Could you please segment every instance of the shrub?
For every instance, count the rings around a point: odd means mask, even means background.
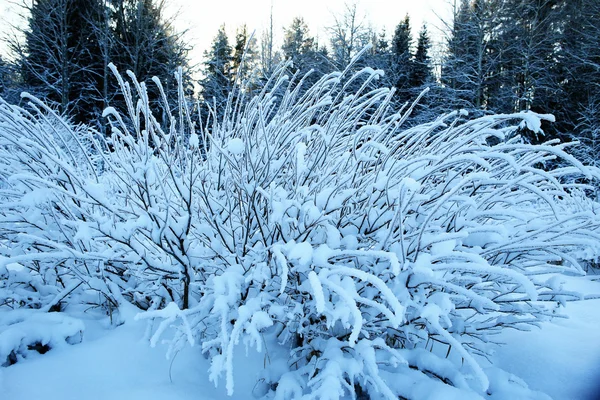
[[[245,102],[233,95],[222,118],[207,126],[194,122],[181,90],[180,107],[166,132],[151,114],[145,86],[130,76],[133,86],[119,79],[130,111],[125,118],[112,109],[104,111],[113,132],[108,139],[88,134],[91,151],[77,131],[61,121],[59,129],[40,129],[40,123],[54,127],[61,119],[32,98],[35,114],[7,104],[0,105],[0,158],[2,165],[1,244],[5,262],[19,262],[29,270],[54,271],[49,285],[60,288],[53,298],[91,299],[91,293],[100,294],[108,308],[118,307],[126,319],[134,306],[147,311],[137,317],[162,320],[151,339],[153,344],[178,320],[170,351],[197,343],[211,360],[210,379],[216,383],[223,378],[228,394],[233,394],[233,349],[240,341],[272,355],[259,394],[278,399],[297,398],[339,399],[345,396],[396,399],[424,399],[430,390],[465,398],[494,393],[488,377],[502,375],[482,370],[476,356],[487,355],[493,335],[506,328],[525,329],[556,316],[560,303],[579,297],[561,289],[557,274],[584,274],[580,261],[598,258],[598,205],[585,197],[586,187],[572,177],[596,178],[595,174],[565,152],[565,145],[550,141],[542,145],[526,145],[515,133],[519,127],[540,131],[540,120],[552,117],[530,113],[489,116],[466,122],[463,113],[446,114],[434,121],[403,130],[402,125],[408,114],[395,113],[389,104],[393,91],[369,88],[381,73],[368,68],[325,75],[305,91],[300,82],[288,82],[282,65],[259,95]],[[356,93],[347,92],[357,81],[363,84]]]

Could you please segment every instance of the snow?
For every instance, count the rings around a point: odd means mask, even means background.
[[[239,155],[243,153],[244,151],[245,145],[243,140],[239,138],[232,138],[227,144],[227,149],[231,154],[235,155]]]
[[[152,117],[146,89],[131,76],[133,87],[120,81],[129,107],[128,117],[109,109],[106,114],[113,126],[109,147],[102,137],[90,137],[91,149],[83,145],[78,131],[47,109],[36,114],[0,103],[0,347],[10,366],[2,369],[2,395],[41,397],[25,384],[36,378],[52,396],[90,398],[81,386],[84,382],[102,397],[151,398],[156,395],[185,399],[188,393],[218,399],[226,396],[347,400],[367,395],[374,399],[545,399],[529,388],[546,390],[549,384],[538,378],[556,366],[582,366],[595,376],[597,369],[585,357],[596,357],[596,327],[577,318],[572,301],[599,292],[598,283],[583,277],[582,264],[599,259],[600,207],[577,182],[584,176],[599,178],[552,141],[537,147],[512,136],[521,122],[535,130],[547,116],[533,114],[489,115],[467,122],[448,116],[403,130],[398,128],[405,116],[394,112],[387,89],[369,90],[369,81],[378,74],[369,68],[352,77],[332,73],[301,95],[299,86],[288,86],[284,65],[257,97],[205,131],[211,146],[197,152],[198,138],[173,135],[195,129],[190,119],[166,118],[172,124],[166,130]],[[539,342],[532,343],[510,328],[524,331],[550,346],[556,358],[526,359],[527,351],[550,352]],[[594,389],[589,385],[578,392],[551,388],[551,396],[583,396]],[[578,176],[557,167],[556,159],[583,172]],[[547,325],[564,310],[575,319]],[[350,84],[365,75],[361,91],[353,93]],[[599,313],[596,302],[584,302],[586,312]],[[108,381],[101,386],[83,373]],[[63,384],[74,378],[72,393]],[[568,347],[556,339],[568,337]],[[563,389],[577,379],[561,382]],[[507,341],[505,349],[494,341]],[[102,159],[101,169],[92,159]]]
[[[200,140],[199,141],[199,136],[196,132],[192,132],[190,135],[189,140],[189,147],[193,149],[198,148]]]
[[[258,375],[262,367],[262,358],[252,351],[247,359],[243,346],[237,346],[236,352],[246,362],[245,369],[238,370],[235,377],[238,388],[233,396],[227,397],[221,388],[215,388],[207,379],[208,362],[197,348],[189,348],[180,352],[170,360],[165,357],[166,345],[159,345],[153,349],[144,339],[145,323],[141,322],[114,327],[109,326],[107,320],[85,319],[86,333],[81,344],[51,350],[46,354],[16,364],[7,368],[0,368],[0,399],[21,400],[104,400],[108,399],[121,400],[218,400],[222,399],[243,400],[250,398]]]
[[[79,314],[86,327],[82,343],[52,349],[45,354],[23,360],[7,368],[0,368],[0,398],[14,400],[80,400],[160,400],[164,399],[185,400],[247,400],[257,394],[266,354],[250,350],[247,357],[245,346],[238,344],[239,361],[234,370],[236,389],[232,397],[226,395],[223,387],[216,388],[208,382],[208,362],[197,347],[190,347],[180,351],[170,360],[165,358],[166,344],[159,344],[153,349],[144,338],[145,323],[137,322],[116,327],[110,326],[107,319],[99,319],[94,315]],[[494,368],[486,368],[493,400],[548,399],[540,394],[536,397],[516,396],[514,382],[522,381],[533,390],[544,392],[556,400],[595,400],[600,390],[600,342],[598,338],[598,322],[600,318],[600,299],[567,304],[569,319],[543,324],[542,329],[529,332],[504,331],[498,340],[507,343],[498,349],[493,357]],[[408,374],[394,377],[396,384],[412,382],[412,394],[429,393],[425,398],[442,400],[474,398],[457,389],[441,385],[437,387],[429,380],[423,381]],[[419,362],[422,367],[440,371],[445,366],[426,363],[440,363],[438,358],[427,358],[428,352],[424,352],[419,358],[408,362]],[[590,282],[586,285],[589,292],[600,293],[600,282]],[[264,316],[253,322],[257,328],[268,325],[268,317]],[[513,384],[507,385],[509,379]]]
[[[317,275],[314,271],[310,271],[308,276],[313,292],[316,304],[316,308],[317,312],[322,313],[325,311],[325,303],[322,285]]]
[[[545,392],[555,400],[568,399],[597,400],[600,395],[600,342],[597,337],[600,326],[600,300],[587,300],[580,302],[568,302],[565,310],[569,318],[543,323],[541,329],[534,329],[529,332],[509,330],[503,331],[498,340],[509,344],[496,351],[494,358],[495,366],[509,371],[525,381],[531,389]],[[571,281],[568,286],[583,292],[600,294],[600,280],[597,282]]]
[[[54,348],[63,346],[67,343],[75,343],[80,341],[85,329],[84,324],[79,320],[57,313],[46,313],[35,310],[19,309],[15,310],[0,312],[0,356],[0,365],[5,364],[5,360],[13,357],[13,362],[30,356],[36,352],[30,348],[39,345]]]

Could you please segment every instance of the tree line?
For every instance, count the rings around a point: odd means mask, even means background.
[[[369,67],[386,72],[376,84],[395,88],[394,103],[399,110],[409,104],[427,87],[430,91],[413,111],[416,122],[463,107],[476,115],[528,110],[556,115],[558,121],[545,129],[549,135],[568,139],[576,131],[590,157],[595,153],[600,123],[600,3],[594,0],[456,0],[450,21],[443,22],[447,28],[442,58],[434,66],[431,59],[431,41],[427,26],[423,26],[414,39],[410,17],[405,15],[390,34],[369,25],[356,3],[348,4],[340,14],[335,15],[324,42],[312,36],[304,19],[298,16],[283,31],[283,44],[276,48],[273,18],[266,32],[252,36],[245,26],[239,27],[234,38],[229,38],[224,25],[220,27],[200,66],[201,78],[197,84],[201,115],[223,117],[227,97],[231,95],[248,98],[263,87],[277,64],[283,60],[291,60],[290,74],[302,75],[312,70],[306,86],[330,71]],[[195,68],[191,65],[188,54],[189,46],[164,16],[164,2],[152,0],[35,0],[27,7],[28,25],[22,29],[24,40],[10,42],[14,63],[0,62],[0,92],[5,98],[25,90],[46,100],[77,122],[84,122],[102,129],[101,114],[106,106],[125,108],[123,96],[118,94],[117,83],[107,67],[111,61],[120,71],[131,70],[142,83],[157,75],[163,84],[169,101],[175,104],[177,97],[173,74],[178,65],[182,67],[186,87],[192,92]],[[147,84],[151,99],[159,97],[154,84]],[[351,65],[353,57],[368,45],[368,49]],[[529,135],[529,141],[542,141],[548,139]]]

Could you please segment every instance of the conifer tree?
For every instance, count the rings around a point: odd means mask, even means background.
[[[552,111],[557,117],[557,127],[559,131],[582,142],[576,149],[589,162],[597,165],[599,160],[600,138],[600,4],[593,0],[572,0],[566,2],[562,15],[564,19],[562,32],[561,51],[558,55],[556,68],[560,77],[560,90],[555,103],[551,105]]]
[[[447,54],[442,66],[442,82],[446,90],[446,96],[453,108],[463,108],[480,111],[497,107],[493,102],[502,97],[499,92],[503,88],[499,79],[499,75],[502,70],[501,59],[501,52],[504,44],[498,42],[497,38],[500,21],[500,11],[504,4],[500,1],[476,0],[472,2],[468,0],[462,0],[460,5],[456,4],[447,45]]]
[[[218,118],[223,116],[226,102],[229,94],[233,88],[234,77],[233,62],[233,50],[230,44],[224,25],[222,25],[212,43],[210,50],[205,52],[204,57],[205,58],[203,71],[204,77],[200,82],[201,90],[200,95],[206,106],[213,108]],[[207,110],[205,107],[203,111],[203,116],[206,117]]]
[[[148,82],[148,88],[151,94],[150,98],[159,99],[159,93],[154,84],[149,82],[154,76],[159,78],[167,95],[171,109],[175,109],[178,97],[174,72],[182,66],[184,85],[186,89],[191,90],[191,75],[188,59],[188,50],[180,35],[175,31],[171,21],[167,20],[164,16],[164,2],[156,2],[152,0],[112,0],[114,11],[114,35],[115,41],[112,51],[112,61],[120,71],[131,70],[141,82]],[[159,115],[164,118],[165,112]]]
[[[5,92],[7,88],[8,74],[8,66],[0,54],[0,96],[2,96]]]
[[[429,36],[426,25],[423,25],[418,38],[411,74],[410,85],[418,90],[428,83],[430,83],[432,78],[432,68],[429,53],[431,45]]]
[[[330,72],[332,68],[327,49],[323,47],[319,48],[314,37],[311,36],[307,25],[303,18],[297,17],[292,22],[284,31],[284,41],[282,47],[282,53],[286,59],[291,59],[293,63],[291,72],[303,75],[313,69],[313,73],[306,79],[305,87],[315,82],[324,74]]]
[[[102,2],[98,0],[35,0],[29,5],[24,5],[25,11],[29,13],[28,27],[23,29],[24,43],[12,42],[11,48],[19,60],[22,78],[26,89],[58,108],[59,112],[71,115],[75,122],[88,122],[95,119],[98,99],[98,79],[101,69],[97,37],[93,33],[93,27],[102,11]]]
[[[497,39],[499,47],[503,47],[499,53],[501,68],[499,75],[501,80],[500,85],[509,89],[503,93],[510,94],[510,98],[505,98],[501,95],[496,95],[496,101],[491,103],[491,107],[498,111],[507,112],[529,110],[548,113],[556,95],[559,85],[556,73],[556,55],[558,50],[557,46],[560,41],[560,21],[562,17],[564,1],[558,0],[542,0],[533,2],[520,0],[505,0],[505,4],[501,12],[502,18],[500,32]]]
[[[371,47],[369,51],[364,54],[358,61],[358,65],[378,69],[384,71],[384,75],[375,82],[381,87],[394,87],[396,82],[391,79],[390,72],[391,62],[390,45],[384,28],[378,33],[374,30],[371,31],[370,36],[371,38],[370,43]]]
[[[284,41],[282,47],[283,54],[286,59],[291,59],[296,64],[295,68],[296,70],[301,68],[302,58],[304,56],[314,49],[314,38],[310,36],[307,24],[302,17],[295,17],[289,27],[284,30]]]
[[[232,68],[237,82],[247,81],[247,82],[251,80],[251,75],[256,67],[257,66],[258,52],[255,38],[249,34],[246,25],[241,25],[236,32],[236,40],[233,49]]]
[[[410,100],[412,96],[410,79],[412,70],[412,57],[411,50],[412,40],[410,18],[408,13],[403,20],[396,26],[391,43],[391,64],[389,73],[393,82],[398,92],[398,100],[402,103]]]

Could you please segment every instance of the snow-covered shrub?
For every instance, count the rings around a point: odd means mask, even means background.
[[[24,110],[4,103],[0,105],[0,144],[3,154],[1,175],[3,204],[0,222],[2,229],[2,253],[8,262],[20,262],[37,275],[43,275],[49,270],[54,271],[54,287],[59,302],[78,288],[84,290],[82,301],[116,307],[128,303],[122,296],[144,309],[153,304],[156,308],[174,300],[187,307],[189,295],[189,274],[191,261],[186,253],[192,217],[191,188],[200,165],[200,151],[190,149],[189,134],[190,121],[177,125],[183,129],[175,131],[177,122],[172,120],[172,131],[164,132],[149,111],[145,86],[134,80],[135,90],[141,97],[135,105],[129,84],[117,75],[122,85],[131,118],[126,124],[113,108],[104,111],[112,125],[112,136],[108,139],[91,132],[84,137],[49,109],[26,94],[37,113],[35,117]],[[47,121],[59,121],[59,127],[51,129],[54,125]],[[48,307],[48,302],[42,302],[39,306]]]
[[[497,115],[462,123],[456,114],[405,131],[400,128],[405,116],[390,112],[388,90],[346,93],[348,80],[364,79],[363,90],[378,72],[367,69],[348,79],[342,74],[328,74],[301,96],[297,86],[280,99],[270,95],[284,84],[283,76],[273,76],[272,87],[212,130],[209,149],[195,192],[199,199],[196,254],[207,277],[198,276],[199,304],[181,311],[175,305],[145,314],[144,318],[164,317],[153,341],[177,318],[182,318],[181,332],[173,339],[174,350],[187,338],[190,343],[198,342],[213,361],[209,377],[215,382],[224,377],[229,394],[233,391],[233,349],[240,340],[261,350],[275,342],[290,350],[281,356],[287,363],[269,357],[273,365],[263,378],[276,398],[336,398],[365,391],[373,398],[420,398],[416,382],[428,386],[431,380],[483,395],[490,386],[474,355],[485,355],[492,335],[507,327],[525,329],[555,315],[558,302],[572,299],[548,273],[584,274],[577,260],[597,257],[598,220],[593,204],[581,196],[580,187],[561,183],[572,174],[592,175],[586,168],[563,151],[564,146],[554,142],[532,147],[513,135],[519,125],[539,132],[540,120],[552,117],[531,114]],[[545,171],[544,164],[560,157],[571,167]],[[439,358],[423,351],[434,346]],[[408,377],[398,385],[395,373]]]
[[[65,315],[61,313],[45,313],[39,310],[19,309],[0,313],[0,366],[7,366],[15,363],[36,353],[43,354],[52,349],[67,344],[72,344],[81,342],[84,329],[84,325],[82,321]]]
[[[268,354],[259,395],[277,399],[358,397],[426,399],[428,388],[436,387],[448,398],[478,398],[495,390],[475,356],[487,354],[493,334],[504,328],[526,329],[556,315],[559,303],[579,297],[562,289],[556,274],[583,274],[579,261],[598,257],[598,207],[570,177],[576,175],[597,178],[554,141],[538,146],[525,144],[514,134],[519,125],[539,132],[541,116],[530,113],[490,116],[466,122],[459,112],[409,129],[401,129],[406,116],[390,109],[391,91],[368,89],[381,73],[367,68],[349,77],[346,72],[328,74],[307,90],[285,78],[285,66],[275,73],[262,92],[246,104],[230,101],[221,120],[214,120],[208,130],[193,122],[181,90],[180,109],[165,132],[149,111],[146,88],[132,77],[133,86],[120,80],[129,109],[128,122],[112,108],[105,111],[113,132],[109,139],[88,136],[101,160],[77,156],[54,144],[52,135],[36,127],[52,111],[43,109],[36,117],[4,103],[0,109],[0,159],[3,163],[0,245],[4,265],[17,262],[29,270],[56,271],[56,294],[39,307],[47,307],[75,294],[84,302],[94,293],[129,314],[132,303],[147,311],[137,317],[160,321],[151,338],[153,344],[178,320],[171,350],[175,351],[188,344],[198,344],[211,360],[210,379],[216,383],[223,379],[228,393],[233,393],[234,347],[242,342]],[[60,131],[76,145],[82,141],[69,127]],[[347,91],[362,81],[359,92]],[[567,167],[556,168],[558,157]]]
[[[89,274],[89,270],[79,270],[84,257],[74,257],[73,251],[83,251],[83,244],[77,242],[71,230],[74,225],[85,217],[71,206],[79,204],[77,184],[83,179],[95,174],[98,167],[95,153],[80,127],[73,127],[65,120],[52,113],[42,113],[39,108],[44,106],[32,98],[32,107],[34,114],[0,100],[0,143],[2,158],[0,162],[0,255],[10,255],[12,261],[7,260],[0,269],[0,306],[35,308],[43,308],[56,311],[65,297],[81,284],[81,278]],[[22,97],[31,97],[25,93]]]

